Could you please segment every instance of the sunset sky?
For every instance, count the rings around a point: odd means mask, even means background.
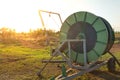
[[[3,27],[8,27],[14,29],[16,29],[17,32],[26,31],[26,32],[30,30],[31,29],[35,29],[40,28],[42,27],[40,19],[38,12],[40,10],[44,10],[56,12],[61,14],[62,20],[64,21],[66,17],[67,17],[71,14],[75,12],[82,11],[87,11],[95,14],[104,18],[111,24],[115,31],[120,31],[120,0],[0,0],[0,28]],[[59,19],[55,16],[53,16],[53,17],[56,22],[57,23],[51,22],[48,28],[47,26],[45,27],[49,29],[51,24],[51,29],[58,30],[59,30],[60,26],[60,24]],[[47,19],[47,14],[42,17],[45,18],[45,20],[53,20],[48,18]],[[45,24],[50,23],[50,21],[46,22],[47,23]],[[53,26],[54,24],[54,28]]]

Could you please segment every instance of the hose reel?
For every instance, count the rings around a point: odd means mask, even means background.
[[[104,54],[109,51],[112,46],[114,42],[114,33],[110,25],[105,19],[88,12],[77,12],[73,14],[68,17],[63,23],[61,27],[60,34],[60,42],[62,42],[66,40],[73,39],[85,39],[86,41],[86,48],[87,58],[87,62],[89,63],[93,61],[95,61]],[[84,59],[83,55],[84,57],[83,46],[83,42],[79,41],[80,42],[72,42],[70,43],[71,49],[71,56],[70,58],[76,63],[84,64],[82,63],[84,63]],[[67,56],[68,54],[68,48],[64,48],[64,50],[62,50]]]
[[[103,18],[95,15],[91,13],[82,11],[83,12],[78,12],[74,13],[69,16],[68,17],[62,24],[60,31],[60,44],[52,53],[52,55],[50,59],[48,60],[42,61],[46,63],[42,69],[39,72],[38,76],[40,76],[42,72],[45,68],[48,63],[52,63],[57,62],[55,63],[65,62],[67,63],[69,67],[75,69],[80,70],[82,70],[78,72],[71,75],[68,74],[69,70],[68,71],[64,70],[61,71],[63,71],[62,74],[64,74],[56,77],[55,80],[73,80],[74,78],[86,73],[94,70],[99,68],[104,65],[108,63],[108,68],[110,71],[114,71],[116,69],[110,69],[115,67],[115,64],[111,64],[110,65],[111,61],[116,61],[119,66],[120,66],[120,64],[116,57],[110,52],[110,50],[113,44],[115,39],[113,30],[110,24]],[[98,58],[107,53],[107,52],[112,56],[112,60],[98,61],[97,62]],[[63,60],[59,61],[52,61],[53,57],[60,56],[58,55],[62,56]],[[62,76],[64,75],[65,72],[65,76]],[[53,78],[52,80],[54,80]]]

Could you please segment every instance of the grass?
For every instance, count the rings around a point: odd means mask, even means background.
[[[27,80],[28,77],[28,80],[34,80],[32,79],[37,76],[32,76],[37,74],[35,73],[40,70],[39,69],[43,66],[41,64],[41,60],[42,58],[46,58],[46,59],[50,57],[49,54],[50,52],[49,47],[42,49],[33,49],[21,46],[9,45],[0,44],[0,80],[10,80],[14,79],[15,80]]]
[[[89,73],[83,75],[73,80],[120,80],[120,66],[119,68],[118,64],[116,64],[116,70],[117,72],[116,73],[112,73],[108,72],[107,65],[105,65],[101,67],[96,70]],[[111,55],[107,53],[108,54],[106,54],[99,58],[100,61],[104,61],[109,59],[110,57],[111,59]],[[118,52],[114,54],[116,58],[120,61],[120,52]]]
[[[49,59],[50,57],[50,47],[47,47],[39,49],[34,49],[25,47],[18,45],[12,44],[8,45],[0,43],[0,80],[35,80],[37,77],[36,73],[42,68],[44,64],[42,63],[41,62],[42,59]],[[106,74],[107,70],[106,66],[102,66],[99,70],[98,68],[98,72],[94,72],[92,73],[95,73],[95,75],[93,74],[89,74],[89,73],[83,75],[75,79],[76,80],[103,80],[107,79],[111,80],[108,78],[103,79],[100,77]],[[52,64],[49,64],[43,72],[44,79],[42,80],[47,80],[49,78],[55,75],[57,75],[61,73],[61,70],[56,67],[59,64],[55,64],[51,63]],[[111,57],[109,56],[111,55],[107,54],[103,56],[99,59],[101,60],[105,60]],[[114,55],[119,59],[120,57],[120,52],[118,52]],[[96,78],[96,73],[98,74],[101,70],[100,76]],[[117,64],[117,70],[119,70],[120,69]],[[111,76],[111,74],[110,75],[106,75],[107,77]],[[120,76],[117,77],[120,78]],[[115,78],[116,80],[118,79],[116,78]],[[113,79],[115,76],[114,74],[114,76]],[[105,70],[106,72],[104,72]]]

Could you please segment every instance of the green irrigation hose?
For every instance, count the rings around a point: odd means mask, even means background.
[[[87,12],[77,12],[73,14],[68,17],[63,23],[61,27],[60,34],[60,41],[62,42],[68,39],[82,39],[83,35],[82,37],[83,34],[86,40],[86,43],[87,59],[89,63],[93,61],[95,61],[101,56],[107,52],[109,51],[112,46],[114,42],[114,33],[109,23],[104,19],[91,13]],[[82,64],[84,63],[84,59],[83,46],[83,42],[71,42],[71,58],[74,62]],[[68,49],[66,49],[68,48],[64,49],[64,52],[67,56],[68,54]]]

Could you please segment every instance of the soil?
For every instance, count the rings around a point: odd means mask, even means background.
[[[120,52],[120,43],[118,44],[114,44],[111,49],[110,51],[113,53]]]

